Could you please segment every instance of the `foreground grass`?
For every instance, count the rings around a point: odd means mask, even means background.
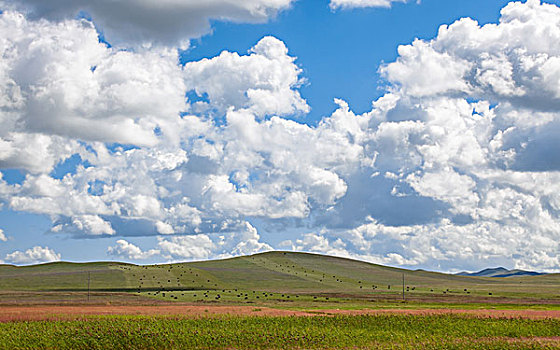
[[[226,317],[193,319],[172,317],[120,316],[98,317],[86,320],[66,321],[18,322],[0,324],[0,348],[5,349],[157,349],[340,349],[344,348],[361,349],[369,348],[454,349],[560,349],[560,319],[535,320],[517,319],[484,319],[453,315],[431,316],[397,316],[379,315],[374,316],[298,317]]]

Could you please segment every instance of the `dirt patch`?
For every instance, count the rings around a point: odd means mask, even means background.
[[[69,291],[65,292],[57,291],[43,291],[39,292],[27,291],[0,291],[0,309],[5,306],[34,306],[51,305],[66,305],[99,304],[103,305],[108,303],[115,305],[156,305],[169,302],[130,293],[100,292],[99,291],[91,292],[89,296],[87,292],[79,292]]]
[[[132,315],[193,317],[226,315],[235,316],[321,316],[344,315],[435,315],[452,314],[489,318],[522,318],[533,319],[560,318],[560,310],[468,310],[446,309],[425,309],[411,310],[407,309],[367,310],[318,310],[298,311],[250,306],[188,305],[83,305],[76,306],[50,305],[42,306],[8,306],[0,307],[0,322],[24,321],[33,320],[68,320],[85,318],[89,316],[108,315]]]
[[[22,321],[33,320],[67,320],[83,318],[88,316],[109,315],[144,315],[149,316],[162,315],[192,317],[217,315],[246,316],[312,316],[313,314],[301,311],[294,311],[260,307],[256,310],[254,306],[223,306],[209,305],[205,306],[179,305],[139,306],[127,306],[111,305],[103,306],[97,305],[93,306],[89,305],[77,306],[56,306],[43,306],[27,307],[29,306],[15,307],[9,306],[0,308],[0,322]]]

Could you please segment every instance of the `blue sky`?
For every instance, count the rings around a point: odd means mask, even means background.
[[[560,271],[560,198],[557,193],[557,134],[560,124],[560,16],[559,1],[430,0],[401,2],[361,1],[339,0],[341,7],[327,1],[253,0],[234,5],[217,2],[194,9],[187,3],[153,7],[138,2],[133,17],[117,5],[110,9],[101,1],[62,1],[57,5],[34,0],[0,1],[0,30],[7,41],[0,64],[0,129],[0,261],[22,264],[59,260],[81,261],[116,260],[143,263],[217,258],[281,248],[345,256],[391,265],[447,271],[472,270],[497,265],[546,271]]]
[[[308,81],[301,89],[302,96],[308,101],[313,110],[300,121],[313,123],[331,114],[336,107],[333,98],[344,98],[358,114],[371,110],[371,102],[383,94],[385,84],[377,72],[379,64],[395,60],[397,56],[397,46],[411,43],[415,38],[430,39],[435,36],[440,25],[452,23],[459,18],[472,17],[482,24],[498,21],[500,9],[509,1],[492,1],[428,0],[421,3],[396,3],[390,8],[362,8],[335,12],[329,8],[328,1],[299,1],[294,3],[290,9],[281,13],[274,19],[264,24],[239,24],[227,22],[214,22],[213,33],[192,42],[194,47],[182,55],[183,62],[216,56],[224,50],[245,52],[264,36],[272,35],[285,42],[292,55],[298,58],[297,63],[304,71],[303,75]]]

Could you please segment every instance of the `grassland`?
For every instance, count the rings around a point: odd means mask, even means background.
[[[403,307],[402,278],[405,277],[405,306],[435,307],[440,304],[448,307],[467,305],[471,307],[494,305],[505,307],[524,307],[531,304],[540,307],[556,308],[560,306],[560,278],[558,274],[526,277],[494,278],[465,277],[432,272],[404,270],[346,259],[309,254],[286,252],[272,252],[223,260],[173,264],[142,266],[112,262],[102,262],[81,264],[60,262],[33,266],[20,267],[5,265],[0,265],[0,303],[53,302],[80,302],[85,300],[89,281],[90,299],[117,302],[124,300],[128,303],[168,301],[185,303],[258,304],[275,307],[345,307],[349,308],[372,307]]]
[[[560,320],[488,319],[445,315],[441,316],[372,316],[300,317],[229,317],[192,319],[161,317],[99,317],[85,321],[27,322],[0,324],[0,347],[7,349],[187,349],[382,349],[441,349],[517,349],[558,348]]]
[[[501,278],[466,277],[423,271],[410,271],[346,259],[291,252],[272,252],[257,255],[214,261],[142,266],[115,262],[73,263],[62,262],[21,267],[0,264],[0,349],[105,349],[339,349],[343,348],[472,349],[560,349],[560,275]],[[406,310],[437,310],[420,316]],[[541,318],[526,318],[530,309]],[[399,311],[401,315],[385,314],[387,310]],[[99,310],[113,315],[99,317]],[[508,313],[485,313],[493,309]],[[236,311],[225,316],[223,310]],[[403,299],[403,274],[405,279]]]

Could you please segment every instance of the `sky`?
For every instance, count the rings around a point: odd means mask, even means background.
[[[222,258],[274,250],[306,251],[353,258],[393,266],[451,272],[498,266],[560,273],[560,1],[444,0],[217,0],[115,1],[101,0],[0,0],[0,263],[21,265],[54,261],[122,261],[143,264]]]

